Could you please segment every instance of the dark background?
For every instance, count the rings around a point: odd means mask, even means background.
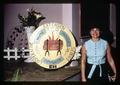
[[[110,29],[109,28],[109,3],[111,3],[107,1],[109,0],[82,0],[82,4],[80,5],[82,5],[81,10],[82,8],[82,13],[81,11],[82,15],[81,17],[82,23],[81,22],[82,26],[83,29],[81,29],[82,33],[81,31],[82,36],[87,36],[88,35],[88,31],[90,27],[90,26],[94,26],[92,25],[100,27],[104,30]]]

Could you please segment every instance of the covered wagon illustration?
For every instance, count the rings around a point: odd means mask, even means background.
[[[46,50],[45,55],[48,54],[49,56],[49,50],[56,50],[57,51],[57,55],[60,53],[61,56],[61,50],[63,47],[63,41],[60,39],[59,38],[55,39],[54,40],[54,36],[52,32],[52,38],[49,36],[48,35],[49,39],[45,40],[44,43],[43,49]]]

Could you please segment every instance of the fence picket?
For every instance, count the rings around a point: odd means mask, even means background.
[[[25,58],[29,58],[30,56],[29,55],[25,55],[25,52],[28,52],[30,55],[29,50],[30,49],[26,49],[22,48],[21,51],[22,49],[22,55],[18,55],[18,49],[16,48],[12,49],[8,48],[3,50],[5,51],[4,52],[8,53],[6,54],[8,55],[4,55],[4,58],[8,58],[6,59],[9,60],[12,58],[16,60],[17,60],[21,57]],[[10,52],[14,52],[15,55],[11,55]]]

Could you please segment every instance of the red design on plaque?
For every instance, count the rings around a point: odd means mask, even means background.
[[[44,43],[43,49],[46,50],[61,50],[63,46],[63,41],[58,38],[55,40],[54,41],[54,36],[52,32],[52,40],[50,36],[49,35],[49,39],[45,40]]]

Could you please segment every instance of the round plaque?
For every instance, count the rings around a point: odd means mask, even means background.
[[[42,67],[49,69],[57,69],[64,66],[66,64],[70,61],[73,56],[75,52],[76,44],[75,46],[75,41],[73,36],[69,29],[65,26],[61,24],[57,23],[46,23],[48,24],[44,24],[40,26],[35,30],[31,36],[29,41],[30,47],[30,55],[33,56],[33,61],[34,61]]]

